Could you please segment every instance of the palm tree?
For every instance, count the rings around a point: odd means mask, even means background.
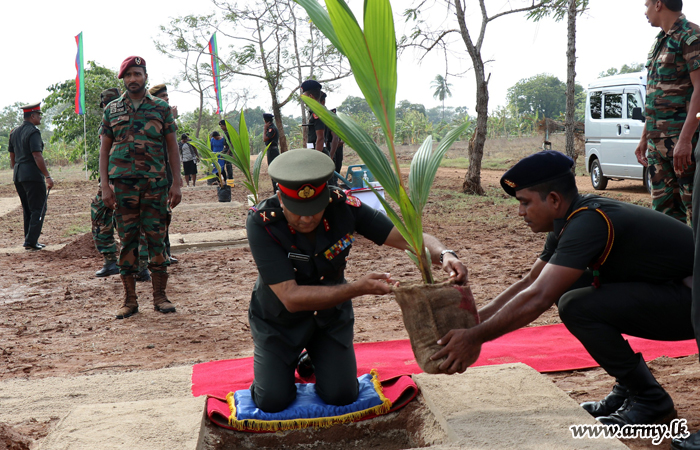
[[[438,74],[435,78],[431,84],[431,87],[435,89],[433,96],[435,98],[439,98],[440,101],[442,101],[442,120],[444,123],[444,101],[446,96],[452,97],[450,89],[452,85],[446,81],[446,79],[442,75]]]

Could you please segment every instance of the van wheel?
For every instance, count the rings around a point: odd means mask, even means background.
[[[592,185],[595,190],[604,190],[607,186],[608,178],[604,176],[598,159],[592,160],[590,171],[590,176]]]
[[[644,186],[649,194],[651,194],[652,190],[652,186],[651,175],[648,167],[645,167],[643,173],[643,182]]]

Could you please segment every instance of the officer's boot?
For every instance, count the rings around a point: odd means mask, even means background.
[[[628,388],[629,396],[617,411],[607,416],[597,417],[598,422],[607,425],[611,425],[664,424],[678,417],[672,400],[668,393],[662,388],[652,375],[639,353],[639,362],[634,371],[625,377],[620,378],[620,382]]]
[[[619,380],[613,387],[612,391],[602,400],[597,402],[592,401],[581,403],[581,407],[594,417],[608,416],[618,410],[629,396],[629,392],[627,388],[619,383]]]
[[[151,275],[152,279],[153,293],[153,298],[154,310],[163,313],[169,313],[177,311],[175,307],[168,299],[165,292],[169,275],[165,272],[153,272]]]
[[[697,433],[692,434],[686,438],[675,438],[672,440],[671,447],[672,450],[700,450],[700,432],[695,432]]]
[[[97,277],[105,277],[118,274],[120,269],[117,266],[117,261],[105,255],[104,260],[103,268],[96,272],[95,275]]]
[[[118,311],[116,315],[117,320],[129,317],[138,312],[138,307],[136,289],[136,281],[133,275],[129,274],[130,275],[121,275],[121,279],[125,290],[125,297],[123,305]]]

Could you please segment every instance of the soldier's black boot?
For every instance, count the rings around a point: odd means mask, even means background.
[[[308,351],[303,351],[300,355],[298,359],[297,366],[296,370],[300,378],[307,378],[311,377],[314,373],[315,369],[310,357],[307,352]]]
[[[686,438],[675,438],[672,440],[671,447],[674,450],[700,450],[700,431],[695,433]]]
[[[594,417],[607,416],[618,410],[629,396],[629,392],[626,387],[616,382],[612,390],[603,400],[596,402],[593,401],[581,403],[580,406]]]
[[[119,273],[119,269],[117,266],[116,260],[105,260],[104,263],[103,268],[96,272],[95,275],[97,277],[105,277],[118,274]]]
[[[152,280],[154,310],[163,313],[167,313],[176,312],[176,308],[169,300],[166,295],[165,290],[167,286],[168,274],[164,272],[154,272],[151,274]]]
[[[605,425],[612,425],[665,424],[676,418],[677,414],[672,400],[668,393],[662,388],[652,375],[643,359],[639,356],[639,363],[634,371],[619,380],[629,389],[629,396],[618,410],[607,416],[596,417],[598,421]]]
[[[139,272],[135,275],[134,276],[136,281],[139,282],[146,282],[151,281],[151,275],[149,270],[147,267],[143,267],[145,268],[139,270]]]

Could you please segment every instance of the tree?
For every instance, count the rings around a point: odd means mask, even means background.
[[[451,84],[447,82],[446,78],[439,74],[435,78],[431,85],[435,90],[433,94],[433,98],[438,98],[442,103],[443,116],[442,121],[444,121],[444,111],[445,107],[444,105],[444,101],[447,96],[451,97],[452,95],[450,90]]]
[[[500,17],[511,14],[530,11],[548,4],[554,0],[528,0],[529,5],[517,8],[507,9],[489,16],[486,7],[486,0],[478,0],[479,7],[481,14],[481,24],[478,37],[474,40],[466,22],[466,0],[447,0],[449,15],[454,14],[457,28],[442,27],[436,31],[425,27],[427,22],[423,21],[421,15],[428,6],[428,0],[421,0],[417,6],[408,9],[403,13],[407,19],[414,21],[415,25],[410,36],[405,38],[406,45],[414,46],[423,50],[426,54],[437,48],[455,50],[450,37],[458,35],[466,47],[472,63],[476,85],[476,109],[477,117],[475,130],[469,145],[469,167],[463,183],[463,192],[481,195],[485,192],[481,185],[480,171],[487,130],[489,92],[487,87],[491,76],[486,74],[485,64],[481,52],[485,36],[487,25]],[[526,3],[522,0],[518,3]]]
[[[529,18],[537,21],[544,17],[552,15],[556,21],[562,20],[565,15],[567,18],[567,76],[565,129],[566,135],[566,154],[576,161],[576,153],[574,141],[574,128],[576,87],[575,83],[576,22],[576,16],[583,13],[588,7],[589,0],[550,0],[547,4],[534,10],[529,14]]]
[[[84,71],[85,93],[85,117],[75,113],[74,106],[76,91],[75,79],[70,79],[53,85],[46,88],[50,93],[44,101],[44,107],[48,110],[47,115],[54,131],[50,140],[53,144],[61,140],[67,143],[76,143],[87,144],[88,159],[87,165],[91,178],[96,178],[99,174],[99,149],[100,143],[98,133],[104,111],[99,107],[101,91],[109,88],[118,87],[123,90],[122,82],[117,77],[117,73],[92,61],[88,61],[88,68]]]
[[[519,114],[532,114],[537,113],[544,117],[553,118],[566,111],[566,84],[554,76],[547,74],[540,74],[532,77],[520,80],[514,85],[508,89],[507,100],[515,108],[515,112]],[[576,93],[583,92],[583,88],[577,84],[576,87]]]
[[[620,69],[614,68],[614,67],[602,72],[600,72],[599,77],[601,78],[621,74],[633,73],[640,72],[646,70],[645,64],[639,63],[631,63],[630,65],[624,64]]]
[[[224,36],[233,41],[229,55],[219,48],[220,66],[222,75],[238,78],[245,77],[263,81],[270,95],[271,107],[279,133],[280,152],[288,150],[287,136],[282,118],[281,109],[291,101],[298,100],[300,84],[306,79],[314,78],[323,84],[349,76],[351,71],[345,60],[309,20],[303,10],[292,0],[261,0],[257,2],[236,2],[224,0],[212,0],[214,5],[223,13],[198,17],[198,26],[205,29],[216,30],[219,36]],[[302,117],[306,123],[306,110],[300,105]],[[192,15],[180,19],[186,23]]]
[[[160,26],[160,31],[165,36],[154,41],[157,50],[171,58],[177,60],[181,63],[182,69],[173,79],[171,83],[174,89],[187,93],[195,93],[199,98],[199,108],[197,108],[197,119],[190,132],[194,131],[194,136],[199,137],[202,127],[206,125],[205,106],[205,100],[216,102],[213,86],[213,75],[208,47],[208,41],[211,36],[206,34],[211,30],[207,26],[212,19],[214,15],[197,16],[192,15],[173,19],[168,26]],[[234,95],[234,100],[231,109],[235,111],[239,106],[240,100],[248,97],[245,89],[242,94]],[[224,72],[219,79],[223,91],[230,79],[230,74]],[[223,115],[226,110],[225,105],[221,105]],[[182,82],[185,88],[180,88]],[[225,66],[225,62],[221,65]]]
[[[424,105],[415,103],[411,103],[410,101],[406,100],[401,100],[396,107],[396,119],[403,119],[406,114],[410,111],[414,111],[426,116],[426,111]]]
[[[341,104],[337,109],[339,111],[351,115],[355,115],[361,113],[372,114],[371,109],[365,99],[360,97],[348,96]]]
[[[21,103],[17,102],[12,105],[7,106],[0,110],[0,168],[4,169],[9,168],[9,162],[10,164],[8,148],[10,132],[16,127],[22,124],[23,120],[22,110],[20,109]]]

